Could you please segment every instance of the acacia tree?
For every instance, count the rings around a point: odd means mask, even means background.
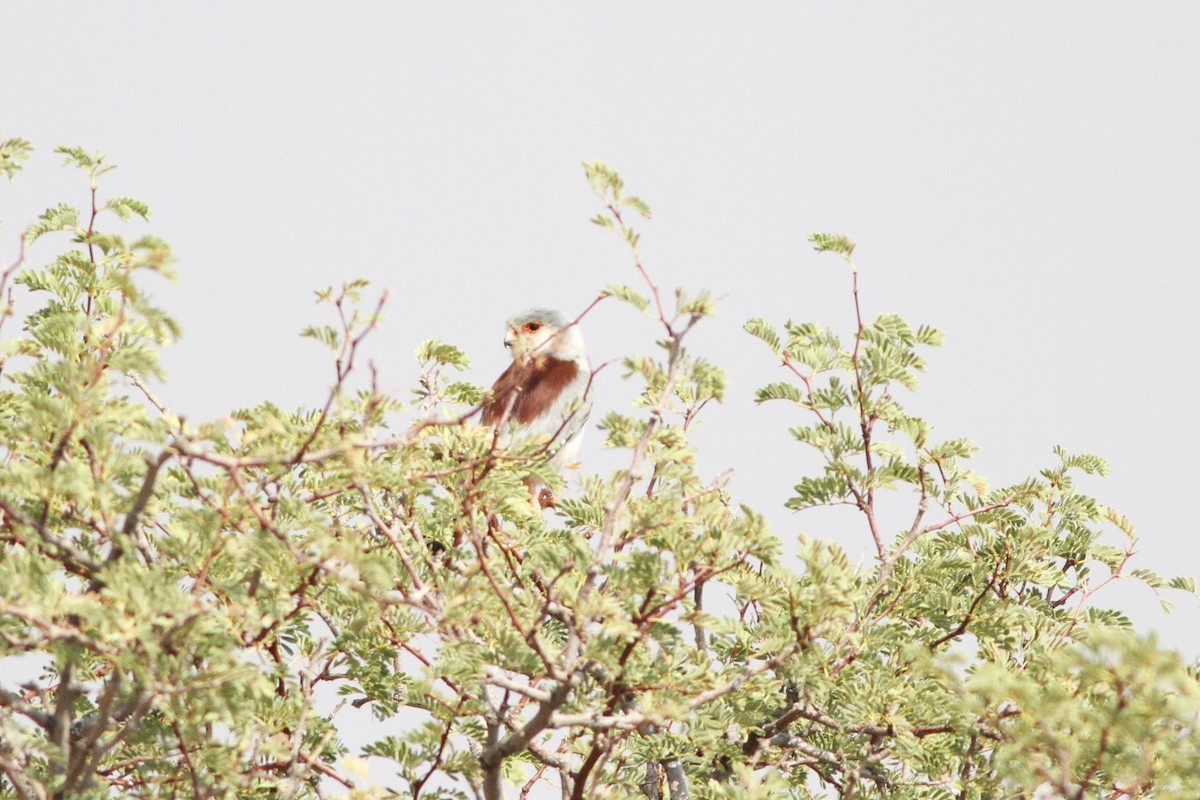
[[[937,440],[929,423],[905,412],[893,387],[912,387],[940,333],[892,315],[862,319],[849,239],[814,235],[815,248],[842,256],[854,274],[849,338],[812,323],[746,323],[790,378],[759,389],[758,399],[795,407],[794,438],[823,456],[822,472],[799,477],[789,507],[848,506],[877,556],[868,567],[853,567],[839,547],[811,538],[786,546],[720,482],[698,476],[689,434],[703,408],[726,391],[721,369],[685,349],[690,331],[714,310],[709,295],[663,294],[642,262],[629,218],[650,213],[603,164],[584,165],[602,209],[593,221],[626,239],[642,289],[614,284],[600,293],[652,318],[662,333],[652,353],[624,360],[643,389],[632,411],[608,413],[600,423],[608,446],[628,452],[628,466],[608,476],[584,474],[580,491],[543,516],[529,505],[526,476],[562,486],[537,441],[510,451],[475,421],[484,390],[452,378],[468,361],[452,344],[423,343],[411,401],[356,383],[360,346],[380,323],[385,297],[361,307],[362,281],[319,293],[337,321],[304,331],[331,351],[334,383],[321,405],[290,412],[265,403],[207,424],[184,422],[154,395],[158,349],[179,332],[143,291],[141,274],[169,272],[169,248],[151,235],[132,240],[104,230],[106,216],[148,217],[141,201],[99,195],[97,181],[112,165],[78,148],[57,151],[89,176],[89,204],[50,208],[19,236],[15,261],[1,274],[0,416],[0,798],[403,796],[413,798],[589,797],[706,798],[1194,798],[1200,795],[1200,691],[1193,671],[1093,596],[1117,577],[1193,591],[1192,583],[1130,567],[1135,534],[1123,516],[1078,490],[1076,475],[1106,472],[1101,458],[1056,451],[1053,464],[1014,486],[992,487],[964,465],[974,448],[965,439]],[[371,744],[351,754],[338,735],[344,704],[373,712]],[[33,149],[26,141],[0,143],[0,168],[11,178]],[[59,255],[32,255],[53,234],[66,241]],[[886,521],[907,504],[907,522],[897,531]],[[359,768],[363,760],[386,767],[370,779]]]

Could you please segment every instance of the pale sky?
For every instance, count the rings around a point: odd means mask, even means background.
[[[849,278],[837,257],[814,254],[805,239],[813,231],[844,233],[857,241],[866,314],[890,311],[946,330],[947,344],[930,355],[930,372],[910,404],[944,437],[967,436],[982,447],[974,467],[1000,485],[1050,465],[1055,444],[1108,457],[1113,477],[1086,486],[1133,519],[1142,539],[1136,564],[1171,574],[1198,574],[1192,462],[1199,448],[1195,314],[1200,227],[1200,6],[1192,3],[529,4],[285,3],[18,3],[5,4],[0,62],[0,135],[29,137],[40,149],[16,184],[0,186],[0,261],[12,262],[20,229],[48,204],[86,201],[86,184],[50,151],[61,143],[101,151],[121,166],[102,183],[102,192],[136,196],[155,210],[150,230],[174,244],[180,281],[154,289],[186,333],[167,353],[163,401],[196,421],[268,399],[288,407],[320,405],[333,372],[320,346],[296,336],[303,325],[332,320],[313,304],[312,290],[361,276],[394,291],[385,325],[370,349],[386,389],[406,394],[416,375],[412,349],[429,336],[455,343],[473,358],[469,379],[487,385],[503,367],[502,321],[525,307],[549,304],[577,314],[607,283],[638,280],[621,243],[586,221],[597,210],[579,163],[596,157],[615,167],[656,212],[641,228],[646,266],[664,288],[707,289],[722,297],[718,318],[698,329],[692,348],[729,370],[728,398],[696,435],[704,475],[733,469],[732,491],[767,516],[785,542],[803,531],[866,553],[867,532],[782,508],[813,460],[785,431],[802,420],[792,408],[753,406],[754,389],[782,376],[767,349],[740,330],[745,318],[815,320],[851,333]],[[1200,653],[1197,603],[1180,594],[1169,618],[1145,588],[1118,586],[1096,602],[1121,606],[1191,656]],[[607,300],[583,324],[594,363],[653,348],[656,325]],[[626,405],[635,388],[611,368],[600,379],[595,416]],[[593,430],[580,451],[585,467],[609,469],[616,463]],[[45,242],[30,257],[48,260],[58,243]]]

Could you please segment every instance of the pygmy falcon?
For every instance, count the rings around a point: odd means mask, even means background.
[[[482,423],[499,429],[503,447],[522,440],[546,440],[551,465],[560,472],[572,462],[578,452],[586,421],[591,409],[590,387],[591,375],[579,326],[558,310],[534,307],[507,320],[504,345],[511,350],[513,361],[494,383],[490,397],[483,406]],[[553,505],[554,497],[540,481],[530,478],[529,483],[535,506]]]

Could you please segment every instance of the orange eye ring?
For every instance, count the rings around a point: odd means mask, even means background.
[[[542,327],[541,323],[537,322],[529,322],[524,327],[525,331],[530,333],[534,333],[538,331]]]

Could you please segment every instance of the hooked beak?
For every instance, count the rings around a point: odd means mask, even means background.
[[[506,333],[504,340],[504,344],[505,348],[512,349],[514,345],[516,336],[511,330]]]

